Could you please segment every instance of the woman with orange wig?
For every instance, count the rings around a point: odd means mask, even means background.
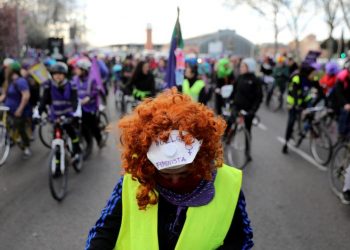
[[[224,132],[226,125],[223,119],[216,117],[212,111],[202,104],[192,101],[190,96],[179,94],[175,88],[166,91],[153,99],[147,99],[140,104],[132,114],[121,119],[118,126],[121,132],[122,154],[122,167],[125,173],[116,186],[101,216],[89,233],[86,249],[151,250],[156,249],[165,250],[169,249],[184,250],[239,249],[251,249],[253,245],[252,238],[253,234],[245,207],[245,200],[241,190],[242,172],[223,163],[223,152],[221,138]]]

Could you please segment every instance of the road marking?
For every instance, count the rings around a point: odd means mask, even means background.
[[[263,123],[259,123],[258,125],[258,129],[259,128],[264,131],[267,131],[268,129]]]
[[[310,163],[316,167],[320,170],[323,171],[327,171],[328,169],[328,168],[319,164],[309,155],[303,151],[297,148],[289,143],[288,144],[289,149],[290,149],[296,153]],[[285,144],[285,139],[281,137],[277,137],[277,140],[282,143],[280,144]]]

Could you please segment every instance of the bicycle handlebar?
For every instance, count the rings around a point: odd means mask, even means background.
[[[8,111],[11,109],[9,107],[5,106],[0,106],[0,111]]]

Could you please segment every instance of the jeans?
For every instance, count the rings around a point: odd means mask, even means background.
[[[23,146],[25,147],[29,147],[30,145],[30,141],[28,133],[29,123],[29,119],[24,117],[12,117],[13,121],[13,128],[18,130],[18,132],[21,138]]]
[[[97,143],[100,143],[102,138],[100,129],[99,128],[99,123],[98,116],[94,113],[87,112],[83,112],[82,117],[82,132],[84,137],[89,145],[91,145],[92,141],[92,137],[95,137]]]
[[[286,143],[289,141],[292,136],[293,132],[294,125],[301,113],[301,110],[299,110],[294,107],[293,107],[289,110],[288,115],[288,119],[286,133],[285,137]]]

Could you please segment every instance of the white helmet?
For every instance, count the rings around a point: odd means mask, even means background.
[[[81,58],[83,59],[79,59],[76,64],[77,67],[84,70],[89,71],[91,67],[92,64],[89,59],[85,58]]]
[[[5,67],[10,65],[15,62],[15,60],[11,58],[5,58],[3,62],[3,66],[5,66]]]

